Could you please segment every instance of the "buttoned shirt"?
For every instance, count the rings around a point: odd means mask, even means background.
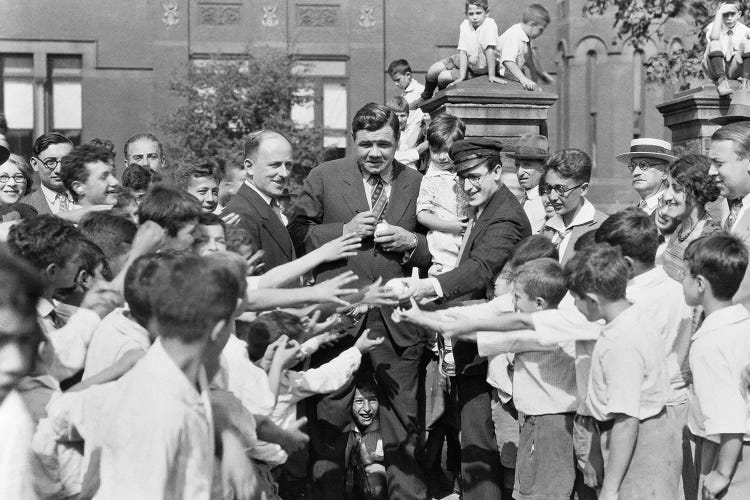
[[[116,363],[127,352],[137,350],[145,354],[151,344],[151,340],[148,331],[129,316],[125,308],[117,308],[105,317],[99,324],[92,335],[85,361],[84,371],[82,379],[85,380]]]
[[[62,196],[68,199],[68,210],[70,210],[78,207],[73,200],[71,195],[66,191],[60,193],[47,188],[44,184],[40,184],[40,189],[50,209],[51,213],[55,215],[59,214],[61,210],[60,205],[60,198]]]
[[[750,312],[741,305],[734,305],[716,311],[706,317],[702,325],[692,337],[693,341],[689,358],[693,379],[688,425],[694,435],[704,437],[718,443],[722,434],[745,434],[745,441],[750,441],[750,415],[747,404],[749,395],[741,382],[741,373],[750,363]]]
[[[618,413],[644,420],[659,414],[665,408],[669,394],[669,385],[666,367],[665,348],[660,335],[653,327],[649,317],[635,304],[625,310],[603,327],[601,335],[597,341],[592,354],[588,393],[586,403],[593,417],[600,421],[613,420]]]
[[[466,52],[468,60],[468,68],[477,73],[486,73],[487,69],[487,65],[486,56],[484,52],[489,46],[495,46],[497,42],[498,30],[496,23],[491,17],[487,17],[480,26],[474,29],[468,20],[464,19],[459,28],[459,40],[457,50]]]
[[[573,228],[581,225],[593,223],[595,217],[596,211],[594,207],[588,200],[584,199],[583,204],[575,215],[569,225],[566,225],[561,216],[555,214],[546,222],[545,227],[551,228],[556,233],[552,240],[558,247],[558,251],[561,261],[565,254],[568,244],[569,246]]]
[[[536,187],[525,191],[526,199],[523,204],[523,208],[529,220],[533,234],[538,234],[544,226],[546,221],[546,212],[542,198],[537,188]]]
[[[504,32],[498,38],[496,48],[496,56],[498,63],[497,71],[500,76],[505,76],[507,70],[503,62],[515,62],[519,68],[523,68],[530,53],[530,40],[528,36],[524,31],[521,22],[513,25]]]
[[[100,488],[95,498],[110,499],[129,498],[210,499],[214,461],[214,440],[213,421],[205,372],[201,366],[197,389],[187,378],[157,339],[142,360],[130,371],[117,381],[112,395],[107,402],[107,428],[101,437]]]
[[[719,39],[720,44],[725,60],[729,61],[739,52],[741,43],[748,35],[750,31],[747,26],[742,23],[737,22],[733,28],[731,29],[732,33],[729,33],[729,28],[722,24]],[[710,34],[712,27],[710,24],[706,29],[706,40],[710,43]],[[709,50],[708,43],[706,49]]]
[[[246,184],[258,194],[269,207],[278,215],[282,223],[285,227],[288,223],[288,219],[283,213],[280,208],[278,201],[266,194],[260,191],[254,184],[251,179],[246,180]]]
[[[628,299],[640,308],[649,320],[649,324],[659,333],[664,343],[670,387],[669,405],[675,405],[687,402],[690,376],[688,357],[692,327],[693,308],[686,304],[681,284],[669,277],[661,265],[632,278],[628,283],[626,294]]]
[[[84,367],[88,347],[94,332],[101,320],[95,312],[80,307],[63,327],[52,318],[56,316],[54,305],[46,299],[40,299],[37,305],[37,311],[41,328],[45,338],[40,348],[40,362],[36,372],[43,374],[48,374],[60,381],[64,380],[72,376]]]

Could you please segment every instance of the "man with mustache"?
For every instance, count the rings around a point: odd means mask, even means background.
[[[247,178],[224,209],[223,214],[236,214],[241,218],[238,225],[248,232],[256,249],[264,251],[263,261],[266,270],[289,262],[295,258],[294,247],[286,227],[288,221],[281,209],[279,199],[284,193],[293,164],[293,153],[291,144],[288,139],[278,132],[267,130],[261,130],[250,135],[245,143],[244,152],[244,167]]]
[[[631,173],[633,187],[641,199],[637,206],[650,216],[654,217],[661,196],[666,187],[667,169],[668,164],[678,159],[672,151],[672,145],[666,141],[650,138],[632,139],[629,152],[617,155],[616,159],[627,165]]]
[[[542,135],[524,134],[519,139],[515,151],[507,155],[515,160],[518,182],[525,192],[525,197],[523,201],[523,207],[531,225],[532,233],[536,234],[540,232],[546,220],[546,213],[543,201],[538,188],[549,150],[548,139]]]
[[[25,197],[21,201],[34,207],[39,214],[51,214],[56,215],[61,212],[65,212],[73,208],[74,202],[71,195],[63,184],[60,175],[60,171],[63,157],[70,153],[73,149],[73,143],[65,136],[56,132],[51,132],[38,137],[33,144],[30,165],[38,172],[41,183],[38,189]]]

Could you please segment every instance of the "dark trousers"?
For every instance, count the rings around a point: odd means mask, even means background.
[[[380,410],[379,414],[388,484],[388,498],[392,500],[425,499],[427,494],[422,466],[423,446],[420,436],[423,425],[419,416],[424,410],[418,402],[424,398],[419,389],[423,374],[423,344],[418,344],[402,348],[392,342],[379,310],[368,312],[364,327],[370,329],[370,338],[384,337],[385,341],[370,352],[369,363],[379,387]],[[343,498],[344,460],[346,439],[341,439],[342,431],[351,418],[351,407],[353,384],[346,388],[318,399],[317,404],[309,405],[315,414],[310,415],[312,475],[314,497],[329,499]],[[337,352],[352,345],[353,337],[337,348]],[[369,369],[366,362],[361,369]]]
[[[494,426],[491,416],[492,387],[485,382],[485,377],[474,375],[457,375],[455,379],[458,392],[458,400],[461,422],[461,485],[464,500],[494,500],[502,498],[502,474],[500,458],[494,433]]]

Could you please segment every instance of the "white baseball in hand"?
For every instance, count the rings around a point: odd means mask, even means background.
[[[408,293],[408,286],[402,278],[393,278],[387,282],[384,286],[386,290],[399,297],[405,297]]]

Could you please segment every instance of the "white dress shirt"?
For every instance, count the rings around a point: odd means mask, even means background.
[[[723,54],[726,61],[730,61],[740,50],[741,43],[750,33],[750,29],[745,25],[743,23],[737,22],[732,29],[732,34],[728,34],[729,28],[722,24],[719,39]],[[706,27],[706,38],[707,42],[710,42],[710,36],[712,25]],[[706,50],[707,55],[709,48],[707,43]]]
[[[733,226],[728,230],[731,232],[739,221],[741,220],[750,207],[750,194],[746,194],[742,199],[742,206],[737,215],[734,222]],[[729,210],[724,210],[722,214],[722,228],[724,225],[729,215]]]
[[[651,195],[644,199],[642,199],[638,206],[648,215],[652,215],[658,207],[659,201],[665,190],[661,189],[656,193]]]
[[[375,187],[372,180],[371,182],[372,175],[363,171],[362,176],[367,202],[370,209],[372,209],[372,194]],[[390,201],[390,197],[392,189],[393,172],[392,166],[380,174],[380,176],[384,184],[383,191]]]
[[[525,191],[526,195],[526,199],[523,205],[523,209],[526,214],[531,226],[532,234],[538,234],[544,226],[546,221],[546,212],[542,198],[537,188],[535,187]]]
[[[747,404],[748,400],[747,390],[741,384],[741,373],[750,363],[750,312],[741,305],[734,305],[716,311],[709,315],[694,335],[689,358],[693,377],[688,425],[692,433],[718,443],[722,434],[745,434],[745,442],[750,441],[750,415]]]
[[[151,342],[148,331],[128,316],[125,308],[117,308],[103,319],[93,333],[87,352],[82,380],[89,378],[105,369],[110,367],[126,353],[132,350],[138,350],[144,353],[149,349]]]
[[[496,56],[498,64],[497,72],[501,76],[506,76],[506,70],[504,62],[515,62],[519,68],[523,68],[529,55],[530,49],[530,40],[527,34],[523,30],[521,22],[513,25],[504,32],[498,38],[496,46]],[[515,79],[509,71],[507,75]]]
[[[52,214],[56,215],[60,213],[60,196],[66,197],[68,201],[68,211],[78,207],[73,200],[71,195],[66,191],[62,193],[59,193],[48,188],[44,184],[40,184],[41,191],[49,207]]]

